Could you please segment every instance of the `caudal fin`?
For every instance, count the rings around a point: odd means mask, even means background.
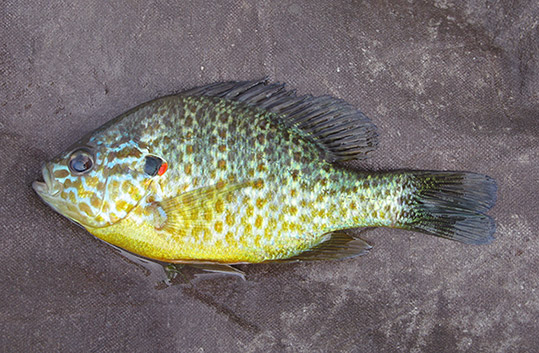
[[[496,202],[496,185],[495,180],[485,175],[462,172],[413,172],[410,176],[412,191],[407,200],[403,200],[408,206],[409,211],[404,214],[402,219],[401,228],[417,231],[469,244],[486,244],[494,240],[495,224],[493,219],[485,214]]]

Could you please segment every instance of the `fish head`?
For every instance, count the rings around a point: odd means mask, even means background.
[[[42,171],[44,182],[35,181],[32,186],[41,198],[50,206],[59,213],[86,228],[103,228],[114,224],[125,218],[129,213],[150,191],[152,182],[166,171],[167,165],[163,159],[148,152],[146,148],[140,146],[136,141],[128,139],[112,141],[97,138],[93,138],[86,141],[79,142],[44,165]]]

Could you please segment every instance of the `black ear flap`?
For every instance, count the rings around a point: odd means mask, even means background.
[[[145,159],[144,172],[148,175],[153,177],[159,174],[161,167],[162,166],[164,162],[161,158],[154,156],[146,156]]]

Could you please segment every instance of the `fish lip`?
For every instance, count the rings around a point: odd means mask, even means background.
[[[45,164],[42,168],[43,182],[39,181],[35,181],[31,184],[33,188],[39,195],[53,197],[60,192],[60,188],[54,188],[55,184],[52,178],[52,174],[47,164]]]
[[[36,193],[41,194],[48,193],[48,187],[46,183],[45,182],[35,181],[32,183],[32,187]]]

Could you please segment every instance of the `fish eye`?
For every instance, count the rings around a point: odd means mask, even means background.
[[[168,164],[162,159],[158,157],[149,155],[145,157],[145,161],[144,172],[148,175],[153,177],[154,176],[159,175],[159,176],[163,175],[166,171],[168,167]]]
[[[80,175],[89,172],[92,168],[94,164],[93,157],[88,151],[84,150],[77,150],[72,153],[70,157],[68,165],[71,172],[76,175]]]

